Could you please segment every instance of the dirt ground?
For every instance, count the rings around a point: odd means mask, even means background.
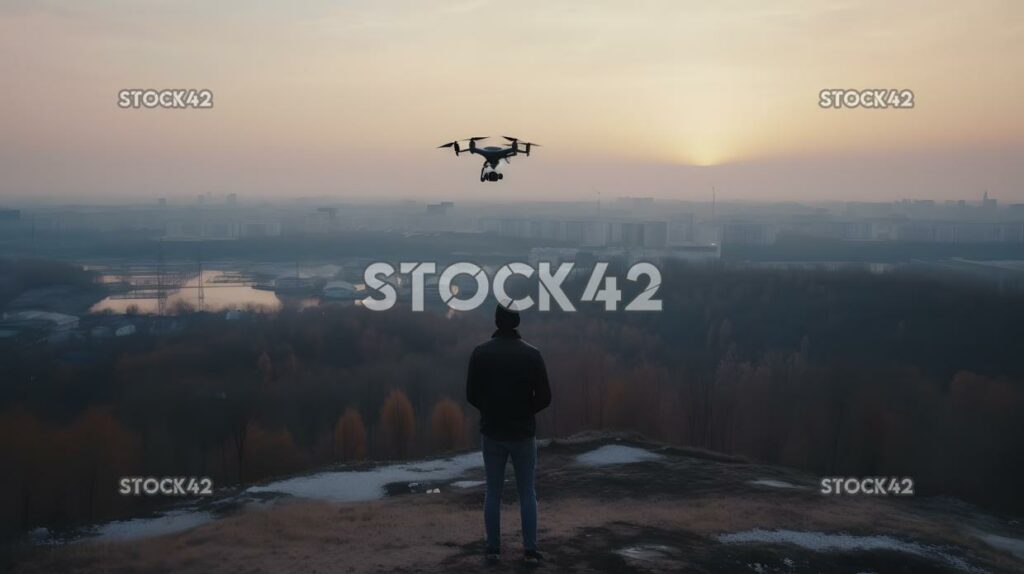
[[[968,533],[967,526],[994,529],[993,519],[966,507],[946,505],[933,500],[874,497],[822,497],[814,488],[814,477],[710,454],[637,443],[665,455],[662,461],[592,467],[579,465],[574,457],[597,446],[592,442],[556,443],[541,450],[538,483],[541,549],[546,559],[541,571],[562,572],[684,571],[689,572],[1024,572],[1024,562],[1007,551],[994,548]],[[514,488],[506,488],[503,510],[503,562],[497,566],[483,565],[483,487],[451,488],[439,483],[440,495],[414,491],[376,501],[344,504],[294,499],[283,500],[269,506],[242,510],[185,532],[133,542],[72,544],[32,549],[20,555],[16,573],[84,572],[93,573],[329,573],[527,571],[520,559],[519,520]],[[891,536],[945,550],[957,560],[945,562],[934,557],[891,550],[820,552],[785,544],[723,544],[716,536],[756,528]],[[803,488],[770,488],[751,484],[764,479],[783,481]]]

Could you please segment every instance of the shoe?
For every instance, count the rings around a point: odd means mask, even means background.
[[[500,563],[500,551],[493,549],[487,549],[485,556],[485,560],[487,563],[492,565]]]
[[[538,551],[534,550],[529,550],[524,552],[524,561],[527,565],[534,566],[538,566],[543,561],[543,557]]]

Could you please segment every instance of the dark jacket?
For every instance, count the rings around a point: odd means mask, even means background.
[[[552,399],[545,364],[539,351],[521,339],[515,330],[499,331],[487,342],[475,347],[469,363],[466,392],[468,402],[481,411],[480,430],[485,436],[497,440],[519,440],[535,436],[535,414],[548,406]]]

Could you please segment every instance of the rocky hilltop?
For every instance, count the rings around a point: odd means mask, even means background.
[[[541,442],[538,480],[542,550],[547,558],[541,569],[553,572],[732,572],[763,573],[1024,572],[1024,527],[1012,517],[992,515],[955,500],[908,496],[822,495],[819,477],[723,455],[650,443],[634,435],[594,434]],[[193,572],[197,573],[362,572],[481,572],[483,471],[479,453],[471,452],[444,458],[397,464],[343,466],[263,484],[148,517],[100,525],[61,539],[39,532],[33,545],[16,553],[15,572]],[[510,483],[503,515],[504,563],[487,571],[520,572],[517,500]]]

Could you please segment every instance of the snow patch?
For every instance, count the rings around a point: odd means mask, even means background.
[[[1024,540],[1004,536],[990,533],[978,530],[974,530],[970,533],[994,548],[1009,552],[1018,558],[1024,559]]]
[[[617,554],[629,559],[643,561],[654,561],[661,560],[676,553],[676,549],[662,545],[649,545],[639,545],[627,547],[616,551]]]
[[[664,458],[662,455],[639,448],[620,445],[607,445],[577,456],[576,461],[582,464],[592,466],[599,466],[635,463],[660,460]]]
[[[480,486],[487,484],[485,481],[475,480],[460,480],[460,481],[451,482],[450,486],[457,488],[472,488]]]
[[[773,488],[790,489],[804,489],[805,487],[780,480],[770,479],[758,479],[756,480],[748,481],[748,484]]]
[[[482,455],[477,452],[448,458],[385,466],[363,471],[331,471],[292,478],[250,487],[240,494],[219,500],[220,505],[238,502],[245,508],[256,508],[274,503],[275,499],[250,494],[280,494],[327,501],[346,502],[375,500],[385,497],[385,485],[392,483],[418,481],[436,481],[457,478],[468,470],[483,466]],[[166,512],[156,516],[110,522],[82,531],[81,535],[74,538],[63,538],[59,541],[90,540],[122,541],[160,536],[185,531],[216,519],[211,512],[186,508]],[[59,543],[49,532],[34,532],[35,544]],[[468,488],[482,481],[459,481],[452,485]],[[441,490],[434,488],[426,492],[436,494]]]
[[[640,544],[619,549],[614,552],[629,562],[645,570],[658,571],[678,571],[681,565],[679,559],[682,553],[679,549],[669,546],[654,544]]]
[[[835,534],[810,531],[776,530],[753,529],[741,532],[720,534],[717,538],[719,542],[728,544],[741,543],[791,544],[816,552],[890,551],[901,552],[940,561],[965,572],[981,574],[987,571],[972,566],[964,559],[949,553],[941,547],[901,540],[887,535],[856,536],[843,533]]]
[[[375,500],[385,497],[385,484],[402,482],[447,480],[458,477],[468,470],[484,466],[481,453],[476,452],[443,459],[385,466],[363,471],[331,471],[291,478],[248,488],[246,493],[278,493],[303,498],[336,502],[353,502]]]
[[[209,522],[213,520],[213,515],[208,512],[200,511],[180,510],[165,513],[156,517],[132,519],[112,522],[99,526],[91,538],[109,541],[122,541],[166,535],[185,531]]]

